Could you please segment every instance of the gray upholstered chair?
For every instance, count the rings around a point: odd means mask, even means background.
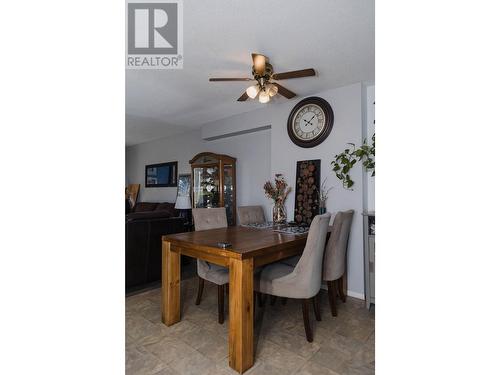
[[[237,208],[237,213],[240,225],[245,225],[255,223],[265,223],[266,221],[263,208],[260,206],[241,206]]]
[[[325,214],[316,216],[311,224],[306,243],[303,253],[295,267],[279,262],[265,266],[255,280],[254,287],[256,291],[274,296],[289,298],[301,299],[304,324],[307,340],[312,343],[313,340],[312,333],[309,321],[309,301],[314,298],[313,305],[315,314],[317,320],[321,320],[318,302],[316,298],[321,286],[321,277],[322,265],[328,227],[331,215],[327,213]]]
[[[294,267],[298,262],[300,258],[300,256],[292,256],[294,257],[286,258],[280,261],[282,263],[287,265],[292,266]]]
[[[348,211],[338,212],[335,216],[332,229],[331,234],[326,247],[323,263],[323,278],[327,283],[329,300],[332,316],[337,316],[336,303],[336,296],[338,292],[343,302],[347,301],[343,290],[342,277],[345,272],[347,248],[348,248],[348,242],[354,211],[349,209]]]
[[[221,325],[224,321],[224,285],[227,285],[229,281],[229,272],[227,268],[211,263],[207,262],[203,260],[197,259],[197,270],[199,281],[197,298],[195,302],[198,306],[201,302],[205,280],[215,283],[218,287],[218,321]],[[192,209],[192,213],[194,222],[195,230],[197,231],[228,227],[227,226],[226,208],[223,207],[219,208],[196,208]]]

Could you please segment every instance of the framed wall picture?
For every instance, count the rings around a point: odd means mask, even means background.
[[[310,225],[313,219],[319,212],[319,191],[321,184],[321,177],[320,173],[321,169],[321,160],[312,160],[298,161],[296,171],[296,180],[294,217],[294,221],[298,224],[305,225]]]
[[[177,166],[178,162],[176,161],[172,162],[162,163],[158,164],[146,165],[145,170],[145,187],[177,187]]]
[[[179,174],[178,183],[178,187],[177,196],[190,196],[191,184],[191,175],[189,174]]]

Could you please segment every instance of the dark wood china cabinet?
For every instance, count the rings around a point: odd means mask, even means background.
[[[227,155],[204,152],[196,155],[190,160],[192,177],[192,208],[226,207],[228,225],[236,225],[236,158]]]

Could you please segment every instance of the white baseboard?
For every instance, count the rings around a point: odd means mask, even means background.
[[[348,296],[362,300],[366,299],[365,298],[364,293],[359,293],[352,291],[348,290],[347,293]],[[327,290],[327,285],[324,283],[322,283],[321,289]]]
[[[364,294],[363,293],[359,293],[348,290],[347,293],[348,296],[359,299],[364,300],[365,298]]]

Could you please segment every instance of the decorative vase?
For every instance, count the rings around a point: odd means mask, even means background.
[[[284,204],[282,201],[276,201],[274,206],[273,209],[273,223],[278,224],[282,224],[286,223],[287,218],[286,211]]]
[[[326,212],[326,207],[319,207],[319,212],[320,216],[321,214],[325,214]]]

